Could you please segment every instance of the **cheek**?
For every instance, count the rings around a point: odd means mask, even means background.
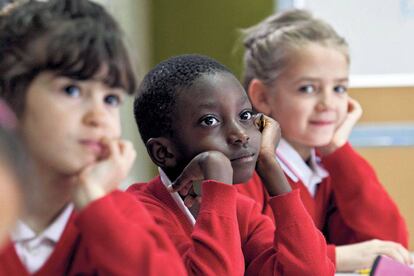
[[[115,114],[111,115],[109,127],[108,132],[109,130],[108,136],[116,138],[121,137],[122,131],[121,121],[120,116],[119,114]]]
[[[338,110],[338,122],[340,123],[344,121],[348,112],[348,101],[343,99],[339,105]]]
[[[261,134],[259,130],[255,127],[251,130],[249,134],[250,140],[250,145],[254,148],[258,150],[259,148],[260,150],[261,142]]]

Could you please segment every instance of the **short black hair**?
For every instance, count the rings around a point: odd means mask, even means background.
[[[81,80],[89,79],[97,74],[103,65],[107,66],[106,74],[102,81],[109,86],[122,88],[130,94],[136,93],[136,85],[135,74],[123,40],[123,34],[117,23],[109,13],[101,6],[89,0],[50,0],[48,1],[29,1],[17,6],[4,15],[0,16],[0,94],[19,116],[24,110],[24,106],[26,91],[32,80],[41,72],[49,70],[59,75]]]
[[[150,138],[165,137],[172,137],[173,134],[171,117],[174,111],[177,95],[186,88],[191,87],[197,79],[206,74],[213,74],[219,72],[224,72],[232,74],[230,70],[217,61],[209,57],[193,54],[188,55],[183,55],[170,58],[156,65],[144,78],[138,89],[138,93],[134,103],[134,115],[142,140],[146,143]]]

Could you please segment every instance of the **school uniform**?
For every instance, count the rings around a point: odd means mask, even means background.
[[[93,202],[80,212],[73,211],[72,207],[68,206],[49,227],[38,236],[34,236],[28,226],[21,223],[13,233],[11,238],[15,243],[11,242],[0,255],[0,275],[14,276],[35,275],[185,275],[185,269],[174,247],[168,237],[155,223],[143,206],[127,193],[119,191],[115,191]]]
[[[262,214],[258,204],[251,199],[238,193],[234,185],[229,185],[210,180],[205,181],[201,184],[202,194],[202,202],[196,220],[192,216],[176,193],[171,193],[166,189],[170,182],[164,174],[144,184],[133,184],[127,189],[147,208],[158,224],[162,226],[169,235],[181,255],[189,275],[334,275],[334,265],[326,256],[326,245],[323,236],[315,227],[312,220],[301,202],[298,190],[282,195],[270,198],[269,205],[274,211],[277,229],[272,221],[267,216]]]
[[[293,189],[299,189],[303,203],[317,226],[324,234],[328,243],[328,253],[331,260],[335,263],[335,245],[344,245],[374,239],[388,240],[397,242],[407,247],[408,243],[408,233],[406,225],[396,205],[380,183],[372,167],[348,143],[329,155],[320,159],[314,150],[307,165],[296,151],[282,138],[277,151],[277,157],[280,164]],[[258,177],[254,177],[246,186],[238,186],[239,192],[256,200],[262,208],[262,212],[273,218],[272,210],[268,206],[269,195]]]

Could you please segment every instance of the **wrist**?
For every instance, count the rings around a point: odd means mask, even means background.
[[[292,190],[286,178],[282,169],[277,161],[275,156],[266,155],[262,158],[258,160],[257,164],[256,169],[266,189],[270,196],[276,196],[287,193],[291,192]]]
[[[256,166],[257,170],[265,170],[269,168],[270,167],[274,167],[276,163],[277,166],[276,155],[275,153],[265,152],[267,153],[260,153],[258,158],[257,160],[257,164]]]
[[[325,146],[321,147],[318,149],[322,156],[326,156],[331,154],[333,153],[340,148],[346,144],[347,140],[343,140],[345,141],[334,141],[329,144]]]
[[[100,187],[97,185],[78,185],[80,186],[76,187],[73,193],[73,197],[72,200],[77,210],[81,210],[87,206],[92,202],[106,195],[105,191]]]

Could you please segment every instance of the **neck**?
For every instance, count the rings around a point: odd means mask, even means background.
[[[31,229],[37,233],[41,232],[51,224],[55,218],[59,215],[66,205],[70,202],[73,177],[54,174],[50,168],[45,168],[37,164],[34,164],[34,174],[33,181],[28,184],[28,197],[26,207],[26,211],[22,219]]]
[[[298,153],[305,162],[306,162],[310,159],[312,147],[308,146],[292,141],[285,138],[285,139]]]

